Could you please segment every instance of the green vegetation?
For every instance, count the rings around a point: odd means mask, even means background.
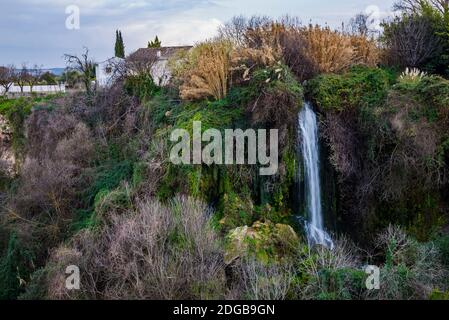
[[[123,40],[121,31],[117,30],[116,33],[115,52],[115,57],[121,58],[125,58],[125,49],[124,42]]]
[[[356,109],[364,106],[368,106],[373,108],[382,104],[385,100],[389,89],[396,80],[396,74],[389,70],[374,68],[357,67],[346,73],[341,75],[333,74],[319,76],[308,83],[308,94],[313,99],[317,106],[325,112],[336,111],[345,111],[348,109]]]
[[[162,44],[157,35],[153,41],[149,41],[148,44],[148,48],[160,48]]]
[[[300,27],[287,21],[265,21],[256,26],[241,20],[243,39],[224,29],[221,39],[208,41],[179,56],[174,63],[173,77],[167,86],[159,87],[148,72],[127,74],[108,89],[55,96],[0,100],[0,114],[10,129],[10,143],[0,144],[4,150],[13,151],[17,160],[13,174],[0,167],[0,299],[312,299],[333,300],[356,299],[448,299],[449,252],[448,221],[449,195],[449,83],[442,65],[433,65],[446,51],[441,16],[432,7],[424,7],[418,12],[408,13],[387,25],[382,48],[364,34],[343,33],[319,26]],[[224,165],[216,164],[174,165],[170,160],[172,130],[183,129],[192,134],[194,121],[201,121],[202,132],[211,129],[278,129],[279,138],[279,168],[275,176],[260,176],[260,165]],[[306,100],[311,101],[318,114],[324,208],[336,216],[325,219],[335,221],[335,249],[308,244],[300,218],[306,206],[298,191],[305,187],[299,152],[298,115]],[[403,66],[394,55],[397,41],[407,39],[411,27],[423,28],[442,47],[432,55]],[[65,289],[65,267],[75,264],[82,269],[82,289],[76,292]],[[367,291],[365,265],[378,265],[381,271],[380,290]],[[87,50],[81,60],[69,55],[67,59],[79,68],[86,86],[93,75]],[[122,50],[121,34],[118,30],[116,53]],[[160,47],[158,37],[149,46]]]

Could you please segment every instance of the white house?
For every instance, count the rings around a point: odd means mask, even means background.
[[[116,79],[117,75],[114,69],[119,65],[124,63],[125,59],[114,57],[105,61],[98,63],[96,67],[96,83],[98,87],[105,88],[111,86]]]
[[[189,50],[193,47],[187,46],[180,46],[176,47],[146,48],[139,49],[127,57],[126,60],[119,58],[112,58],[98,64],[96,68],[96,74],[97,84],[100,88],[104,88],[110,86],[120,72],[116,72],[114,68],[120,65],[125,65],[131,73],[136,72],[149,72],[157,85],[166,86],[169,82],[172,76],[168,64],[170,58],[182,50]]]

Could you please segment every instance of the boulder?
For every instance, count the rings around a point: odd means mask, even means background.
[[[236,260],[249,254],[254,254],[261,262],[269,262],[272,258],[277,260],[295,253],[299,245],[299,240],[298,236],[291,226],[282,224],[275,224],[269,221],[265,222],[257,221],[251,227],[245,226],[236,228],[230,231],[227,237],[227,242],[225,256],[225,263],[230,264]]]

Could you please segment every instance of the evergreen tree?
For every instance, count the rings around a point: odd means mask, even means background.
[[[116,33],[115,53],[115,56],[121,58],[125,58],[125,49],[121,31],[117,30]]]
[[[155,41],[152,41],[148,42],[148,48],[160,48],[162,44],[157,35],[154,40]]]

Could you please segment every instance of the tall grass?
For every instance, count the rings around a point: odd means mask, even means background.
[[[207,41],[196,46],[189,54],[180,75],[184,83],[180,86],[180,94],[182,99],[187,100],[196,100],[211,97],[220,100],[226,96],[230,85],[230,78],[231,58],[232,46],[230,42],[226,41]]]

